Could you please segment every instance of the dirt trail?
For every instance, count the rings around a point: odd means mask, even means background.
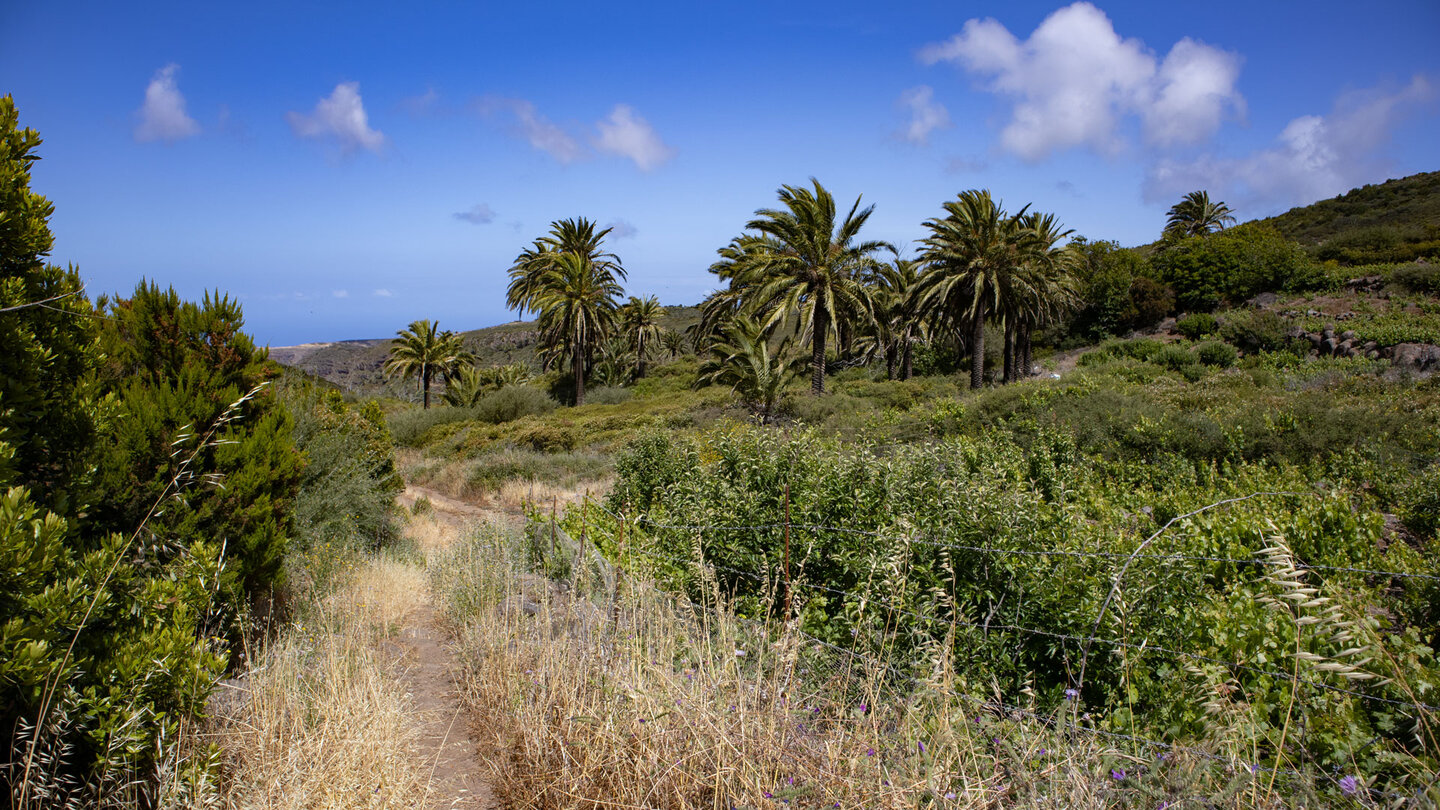
[[[433,810],[497,810],[501,807],[485,777],[489,769],[481,758],[478,734],[462,704],[457,686],[458,667],[427,591],[416,608],[408,614],[396,640],[404,655],[402,682],[414,701],[425,760],[433,764]],[[397,500],[408,509],[420,497],[428,497],[445,530],[429,550],[436,550],[460,538],[466,526],[485,520],[510,525],[517,517],[465,503],[423,488],[409,487]]]

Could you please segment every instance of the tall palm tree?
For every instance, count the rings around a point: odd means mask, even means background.
[[[1028,376],[1033,365],[1032,336],[1034,327],[1042,326],[1078,305],[1081,299],[1073,272],[1082,257],[1070,244],[1059,244],[1074,231],[1063,229],[1054,214],[1032,212],[1021,217],[1021,223],[1034,237],[1027,241],[1018,270],[1024,281],[1014,303],[1016,345],[1011,350],[1011,377]]]
[[[946,217],[925,221],[931,233],[925,240],[921,258],[928,266],[916,283],[915,302],[918,311],[931,316],[938,325],[968,325],[970,330],[971,388],[979,388],[983,385],[984,363],[984,327],[988,318],[1004,314],[1015,292],[1017,281],[1015,270],[1035,236],[1020,222],[1029,205],[1014,215],[1007,215],[987,190],[968,190],[959,194],[957,200],[945,203]]]
[[[901,380],[909,379],[913,371],[912,348],[922,338],[923,326],[916,313],[913,293],[919,277],[920,262],[904,259],[897,253],[889,263],[881,266],[872,272],[870,282],[874,291],[876,349],[885,355],[888,379],[895,379],[897,369]]]
[[[676,359],[680,353],[684,350],[686,342],[683,334],[674,330],[667,329],[661,333],[660,343],[669,354],[671,360]]]
[[[583,254],[566,251],[555,251],[547,269],[540,279],[533,305],[539,312],[541,341],[558,359],[569,358],[575,389],[575,405],[583,405],[585,372],[596,345],[615,329],[617,310],[616,300],[623,291],[611,269]]]
[[[643,298],[631,296],[629,300],[620,310],[620,319],[626,336],[633,346],[636,354],[635,378],[639,379],[645,377],[647,352],[662,339],[662,330],[658,321],[664,310],[654,295]]]
[[[866,321],[873,319],[873,302],[861,275],[880,264],[873,254],[894,247],[882,241],[856,242],[859,232],[874,210],[873,205],[861,210],[859,197],[843,220],[838,220],[834,197],[813,177],[812,188],[782,186],[778,194],[784,209],[761,209],[745,228],[760,234],[760,239],[736,240],[741,249],[734,266],[735,278],[741,282],[745,309],[756,314],[761,328],[768,332],[794,318],[797,332],[810,346],[812,394],[819,395],[824,391],[827,340],[832,336],[842,337],[841,323],[847,319]]]
[[[1165,232],[1169,236],[1203,236],[1223,229],[1227,223],[1236,222],[1232,210],[1223,202],[1211,202],[1207,191],[1199,190],[1188,194],[1178,203],[1169,210]]]
[[[600,229],[586,217],[552,222],[550,231],[520,253],[509,271],[511,282],[507,291],[507,305],[523,314],[527,310],[537,312],[541,340],[540,355],[546,364],[569,360],[574,378],[576,405],[584,402],[584,376],[598,342],[610,334],[616,323],[616,298],[623,292],[619,282],[628,278],[618,256],[603,249],[603,241],[611,228]]]
[[[700,367],[696,382],[697,387],[710,384],[728,384],[761,418],[762,424],[768,424],[784,391],[798,378],[805,361],[791,352],[791,339],[787,337],[773,350],[766,329],[748,317],[741,316],[726,325],[720,339],[710,345],[710,358]]]
[[[429,408],[431,382],[437,373],[448,380],[460,366],[469,361],[469,356],[459,336],[449,331],[440,331],[436,321],[416,320],[406,329],[398,331],[383,369],[387,374],[405,377],[416,376],[423,396],[423,409]]]

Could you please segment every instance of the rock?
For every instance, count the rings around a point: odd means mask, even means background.
[[[1384,278],[1378,275],[1367,276],[1351,279],[1344,284],[1347,289],[1359,292],[1372,292],[1379,291],[1384,285]]]
[[[1354,355],[1354,345],[1352,341],[1348,340],[1344,340],[1339,343],[1336,350],[1339,355],[1347,357]]]
[[[1416,343],[1402,343],[1391,348],[1390,358],[1393,364],[1419,371],[1428,371],[1440,369],[1440,346]]]
[[[1320,349],[1323,339],[1319,334],[1307,333],[1303,336],[1310,342],[1312,350],[1318,351]]]
[[[1333,356],[1337,352],[1339,344],[1333,336],[1323,338],[1321,342],[1320,353],[1325,356]]]
[[[1367,352],[1372,352],[1376,351],[1380,348],[1378,343],[1372,339],[1364,342],[1361,346],[1362,349]]]
[[[1366,357],[1371,360],[1376,360],[1380,358],[1380,354],[1377,350],[1373,350],[1373,349],[1366,352]]]
[[[1352,330],[1346,330],[1340,334],[1340,339],[1343,341],[1354,342],[1357,338],[1357,334]]]
[[[1322,339],[1332,339],[1336,337],[1336,333],[1333,327],[1327,327],[1321,331],[1321,335]]]
[[[1278,302],[1279,296],[1271,292],[1263,292],[1253,297],[1246,302],[1246,305],[1252,308],[1260,308],[1273,305]]]
[[[1286,334],[1287,338],[1294,339],[1302,339],[1307,337],[1307,334],[1303,328],[1296,326],[1287,330]]]
[[[1321,313],[1312,309],[1306,310],[1306,316],[1311,317],[1318,317]]]

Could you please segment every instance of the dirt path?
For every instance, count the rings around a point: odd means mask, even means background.
[[[431,807],[435,810],[497,810],[501,807],[485,777],[489,770],[480,754],[482,734],[478,734],[464,710],[457,687],[458,667],[428,591],[406,618],[396,640],[404,656],[402,683],[412,697],[421,736],[421,745],[427,761],[433,763]],[[438,536],[427,536],[426,553],[437,551],[460,538],[468,525],[484,521],[512,524],[516,516],[477,507],[420,487],[409,487],[397,500],[408,509],[420,497],[428,498],[443,529]]]

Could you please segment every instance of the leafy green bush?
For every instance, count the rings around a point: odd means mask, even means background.
[[[1237,350],[1231,345],[1217,341],[1211,341],[1200,344],[1196,349],[1196,353],[1200,362],[1208,366],[1223,368],[1228,368],[1234,365],[1238,356]]]
[[[513,421],[522,417],[543,414],[555,409],[558,403],[541,389],[526,385],[507,387],[488,395],[482,399],[474,410],[474,418],[488,423],[497,424]]]
[[[1290,338],[1287,334],[1291,327],[1276,313],[1266,310],[1236,310],[1227,314],[1221,327],[1220,334],[1225,341],[1247,352],[1257,352],[1292,351],[1302,356],[1310,347],[1301,339]]]
[[[1151,360],[1157,364],[1174,371],[1179,371],[1188,366],[1196,365],[1200,360],[1185,346],[1177,344],[1171,344],[1163,347]]]
[[[1214,311],[1223,301],[1239,302],[1265,291],[1305,291],[1328,283],[1328,277],[1310,259],[1299,245],[1288,240],[1271,228],[1247,224],[1205,236],[1188,237],[1169,243],[1151,259],[1161,279],[1175,290],[1177,307],[1192,312]]]
[[[1121,248],[1118,243],[1102,241],[1093,242],[1077,239],[1071,244],[1083,257],[1075,272],[1079,287],[1081,306],[1070,318],[1065,330],[1070,335],[1092,340],[1152,326],[1168,314],[1174,305],[1174,294],[1169,288],[1153,280],[1148,260],[1137,250]]]
[[[513,435],[516,444],[536,451],[547,453],[573,451],[580,442],[579,434],[573,426],[562,424],[533,424],[525,427]]]
[[[611,465],[609,458],[603,454],[582,452],[546,453],[520,448],[513,448],[480,456],[470,463],[467,469],[466,486],[473,491],[493,490],[510,481],[548,483],[563,486],[573,486],[580,482],[597,480],[609,472]]]
[[[1412,292],[1435,296],[1440,296],[1440,264],[1428,264],[1412,263],[1395,268],[1390,275],[1391,280],[1403,286]]]
[[[448,406],[425,409],[414,407],[393,413],[388,418],[388,429],[395,443],[400,446],[415,448],[421,447],[428,443],[427,434],[438,426],[474,420],[478,418],[477,409]]]
[[[1400,497],[1399,513],[1407,528],[1423,541],[1433,541],[1437,539],[1437,530],[1440,530],[1440,464],[1434,464],[1413,478]]]
[[[602,386],[586,392],[586,405],[611,405],[624,403],[633,398],[633,390],[618,386]]]
[[[1176,321],[1175,328],[1181,335],[1192,341],[1197,341],[1204,337],[1214,335],[1219,332],[1219,323],[1215,316],[1209,313],[1195,313],[1181,317]]]

